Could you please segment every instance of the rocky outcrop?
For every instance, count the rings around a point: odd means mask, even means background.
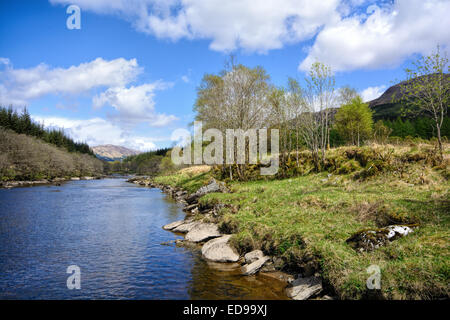
[[[198,223],[189,230],[185,237],[185,240],[195,242],[200,242],[208,240],[212,238],[216,238],[221,236],[221,235],[218,229],[217,225],[210,223]]]
[[[383,228],[364,230],[356,233],[346,240],[349,245],[356,250],[361,252],[368,251],[372,251],[380,247],[384,246],[390,242],[407,235],[411,233],[418,225],[394,225]]]
[[[300,277],[292,282],[290,287],[286,289],[286,294],[291,298],[295,300],[305,300],[315,295],[319,294],[322,290],[322,283],[321,279],[313,276],[305,278]]]
[[[269,261],[270,261],[270,257],[265,256],[263,257],[258,259],[250,264],[247,264],[242,267],[242,271],[243,275],[252,275],[256,273]]]
[[[226,235],[224,236],[210,240],[203,245],[202,250],[202,256],[206,259],[210,261],[217,262],[237,262],[240,257],[230,245],[227,244],[232,235]]]

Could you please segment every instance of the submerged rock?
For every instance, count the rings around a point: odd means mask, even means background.
[[[218,229],[217,225],[210,223],[197,223],[196,225],[189,230],[185,237],[185,240],[195,242],[200,242],[208,240],[212,238],[220,237],[221,235]]]
[[[354,234],[350,238],[345,241],[356,250],[361,252],[366,251],[371,251],[385,245],[389,242],[393,241],[397,239],[405,236],[412,232],[414,227],[417,227],[417,225],[406,226],[404,225],[394,225],[383,228],[375,229],[363,230]]]
[[[244,255],[245,262],[248,264],[250,264],[259,259],[263,257],[264,257],[264,253],[260,250],[254,250]]]
[[[316,295],[322,291],[322,283],[321,279],[313,276],[312,277],[298,278],[292,282],[292,286],[286,289],[286,292],[289,297],[295,300],[305,300],[315,295]]]
[[[243,275],[252,275],[258,272],[270,259],[270,257],[264,256],[255,261],[250,264],[245,265],[242,267],[242,271]]]
[[[217,262],[237,262],[240,257],[231,246],[228,245],[228,242],[232,235],[226,235],[224,236],[210,240],[203,245],[202,250],[202,256],[206,259],[210,261]]]

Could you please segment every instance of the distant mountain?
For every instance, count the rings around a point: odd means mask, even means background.
[[[121,160],[122,159],[128,156],[136,155],[140,153],[139,151],[133,150],[125,147],[108,144],[109,145],[102,145],[94,147],[92,149],[97,157],[102,160],[111,161]]]
[[[408,82],[404,81],[391,87],[385,91],[383,95],[376,99],[369,102],[369,106],[374,112],[374,119],[376,120],[383,119],[388,120],[393,120],[399,117],[402,117],[402,112],[401,110],[404,105],[398,102],[394,102],[394,100],[397,101],[401,99],[401,86]],[[408,81],[420,81],[424,77],[430,77],[428,76],[422,76]],[[445,74],[445,79],[450,82],[450,74]]]

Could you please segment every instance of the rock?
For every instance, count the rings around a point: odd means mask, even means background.
[[[255,250],[245,254],[244,257],[246,264],[250,264],[259,259],[263,257],[264,257],[264,253],[260,250]]]
[[[202,196],[209,193],[218,192],[227,192],[227,189],[223,183],[219,182],[218,183],[215,179],[211,179],[211,180],[208,185],[201,187],[196,193],[198,196]]]
[[[175,196],[178,197],[182,197],[186,195],[188,193],[185,191],[179,191],[175,193]]]
[[[393,240],[394,240],[397,238],[403,237],[413,232],[413,229],[411,227],[407,226],[403,226],[393,225],[395,226],[390,226],[386,227],[386,230],[388,230],[387,238],[392,241]]]
[[[160,243],[160,245],[171,246],[174,244],[176,244],[176,240],[172,240],[168,241]]]
[[[171,230],[176,228],[181,225],[186,223],[186,221],[184,220],[179,220],[181,221],[176,221],[163,226],[163,229],[166,230]]]
[[[393,241],[397,239],[405,236],[412,232],[413,232],[413,228],[417,227],[417,225],[412,225],[408,226],[402,225],[394,225],[383,228],[368,230],[364,230],[356,233],[346,240],[349,245],[356,250],[361,252],[366,251],[372,251],[380,247],[385,245],[389,242]]]
[[[285,265],[285,263],[283,259],[279,257],[274,257],[273,259],[274,267],[279,270],[283,268]]]
[[[187,233],[194,227],[200,222],[194,222],[190,222],[184,223],[173,229],[172,230],[173,232],[186,233]]]
[[[227,263],[215,262],[206,260],[207,266],[215,270],[223,272],[231,272],[234,274],[238,272],[240,268],[240,264],[238,263]]]
[[[315,295],[316,295],[322,291],[322,282],[320,278],[314,277],[307,277],[305,278],[298,278],[292,282],[292,286],[287,289],[286,292],[289,297],[295,300],[305,300]]]
[[[78,177],[72,177],[71,180],[73,181],[77,181],[81,179]]]
[[[239,254],[237,254],[233,248],[228,245],[228,242],[232,235],[226,235],[221,237],[210,240],[203,245],[202,250],[202,256],[206,259],[210,261],[217,262],[237,262],[240,258]]]
[[[189,205],[183,208],[182,210],[186,212],[190,211],[198,207],[198,203],[194,203],[194,204]]]
[[[200,246],[196,243],[188,241],[182,240],[183,239],[178,239],[176,240],[175,241],[175,246],[180,247],[187,248],[191,250],[199,251],[200,250]]]
[[[276,270],[276,269],[273,262],[269,261],[260,269],[260,272],[264,273],[271,272],[275,272]]]
[[[293,276],[289,274],[279,271],[276,271],[272,272],[267,272],[259,274],[262,276],[268,277],[279,280],[285,282],[289,284],[293,282],[295,280]]]
[[[185,200],[188,204],[192,204],[196,203],[199,197],[199,195],[195,194],[193,194],[185,198]]]
[[[217,225],[210,223],[198,223],[193,227],[192,227],[186,235],[184,240],[195,242],[200,242],[208,240],[212,238],[220,237],[221,235],[218,229]]]
[[[250,264],[244,265],[242,268],[242,273],[245,275],[252,275],[258,272],[260,268],[264,266],[264,264],[270,260],[270,258],[266,256],[260,258],[252,263]]]
[[[211,180],[208,185],[204,186],[200,188],[193,194],[185,198],[185,201],[190,204],[197,202],[198,198],[209,193],[218,192],[229,192],[229,190],[228,190],[223,182],[218,182],[214,179],[211,179]]]

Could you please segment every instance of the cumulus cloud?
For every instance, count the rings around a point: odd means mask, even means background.
[[[146,121],[153,127],[162,127],[177,119],[178,118],[172,115],[159,114],[155,112],[155,104],[153,99],[155,90],[160,90],[165,88],[170,85],[162,82],[157,82],[150,84],[146,84],[138,86],[122,87],[118,87],[110,88],[93,98],[93,104],[95,108],[99,108],[105,105],[111,105],[117,112],[109,116],[113,119],[125,124],[130,125]]]
[[[8,59],[2,58],[3,64],[6,66],[0,70],[0,103],[4,104],[25,105],[31,100],[41,97],[48,94],[77,94],[88,91],[96,87],[111,86],[122,86],[134,80],[142,70],[138,65],[136,59],[127,60],[122,58],[108,61],[101,58],[98,58],[90,62],[84,63],[66,68],[52,68],[45,64],[40,64],[36,67],[25,69],[15,69],[11,64]]]
[[[132,135],[125,131],[121,127],[101,118],[94,118],[85,120],[64,118],[65,117],[50,117],[34,116],[32,117],[36,122],[44,123],[46,127],[61,128],[74,139],[78,141],[84,141],[93,146],[107,144],[111,144],[123,146],[141,151],[147,151],[156,149],[156,145],[155,142],[169,140],[168,138],[152,138]]]
[[[228,51],[240,48],[250,51],[262,52],[283,47],[284,43],[290,43],[310,38],[314,35],[321,26],[328,22],[340,19],[337,10],[341,0],[323,0],[319,1],[301,0],[269,0],[256,2],[252,0],[171,0],[167,1],[159,0],[119,0],[115,1],[99,0],[49,0],[54,4],[78,4],[82,10],[88,10],[104,14],[116,14],[132,22],[137,30],[163,38],[177,40],[181,38],[196,39],[211,39],[210,46],[212,50]]]
[[[379,6],[369,6],[366,14],[358,14],[342,19],[337,22],[327,23],[319,33],[305,60],[300,64],[299,69],[304,71],[309,69],[310,65],[315,61],[325,62],[333,67],[335,71],[362,69],[373,69],[383,67],[397,66],[405,59],[416,53],[428,54],[439,43],[445,46],[450,46],[450,19],[447,18],[450,11],[450,0],[397,0],[394,4]]]
[[[98,108],[108,105],[116,109],[116,113],[109,115],[117,123],[128,128],[139,123],[147,122],[154,127],[164,126],[177,119],[175,116],[157,113],[155,109],[154,95],[156,90],[163,90],[172,85],[161,81],[134,86],[130,85],[142,71],[135,58],[128,60],[121,58],[108,61],[101,58],[88,62],[66,68],[52,68],[45,64],[26,69],[15,69],[7,58],[0,58],[0,105],[26,106],[32,100],[49,94],[60,95],[75,95],[87,92],[95,88],[106,88],[105,91],[93,97],[93,105]],[[61,105],[56,106],[61,109]]]
[[[162,38],[177,40],[181,38],[194,39],[210,39],[210,49],[221,51],[241,50],[264,53],[272,49],[278,49],[289,43],[296,43],[316,37],[314,44],[308,50],[308,56],[299,64],[299,69],[303,71],[308,70],[311,64],[317,60],[329,64],[337,71],[396,66],[414,53],[429,53],[438,43],[450,46],[450,20],[447,16],[450,11],[450,0],[323,0],[319,1],[301,0],[269,0],[256,2],[252,0],[117,0],[49,0],[54,4],[77,4],[83,9],[102,14],[114,14],[130,21],[137,30]]]
[[[369,87],[364,90],[360,92],[361,98],[362,96],[363,101],[368,102],[378,98],[385,92],[386,88],[387,87],[383,85],[381,86]]]

